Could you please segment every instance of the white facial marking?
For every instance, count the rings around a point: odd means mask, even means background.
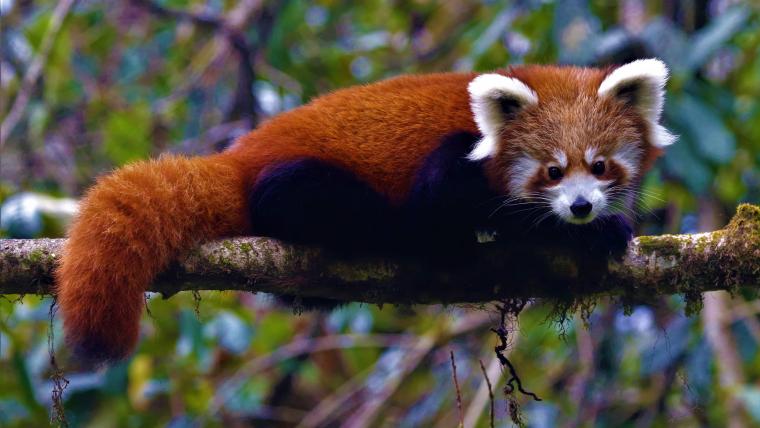
[[[598,90],[598,96],[603,97],[617,95],[619,89],[632,84],[636,85],[636,107],[642,115],[650,124],[650,137],[652,144],[656,147],[663,147],[675,142],[676,138],[658,123],[660,118],[664,102],[664,88],[667,82],[669,73],[667,66],[661,61],[657,59],[644,59],[631,62],[616,69],[605,78]]]
[[[557,149],[553,153],[554,158],[562,169],[566,168],[568,164],[567,156],[565,152],[561,150]]]
[[[480,160],[493,155],[496,151],[499,140],[499,134],[502,130],[507,120],[500,104],[500,100],[507,98],[515,100],[522,105],[538,104],[538,98],[534,91],[518,79],[494,73],[479,75],[467,85],[470,96],[470,103],[476,124],[483,137],[476,145],[468,156],[469,160]]]
[[[596,155],[596,149],[594,148],[587,148],[585,151],[584,155],[584,159],[588,165],[591,165],[595,159]]]
[[[590,222],[601,212],[607,207],[607,199],[604,191],[611,182],[610,180],[600,180],[588,173],[583,172],[564,177],[560,183],[547,189],[552,201],[551,205],[554,213],[567,222],[577,224],[584,224]],[[572,212],[570,207],[578,198],[582,198],[591,203],[592,207],[590,212],[586,217],[580,218],[576,217]]]
[[[530,179],[534,176],[541,165],[540,162],[529,156],[523,155],[515,160],[509,171],[508,182],[510,194],[516,196],[526,196],[526,186]]]
[[[633,177],[637,176],[638,166],[641,159],[642,152],[636,143],[625,143],[612,155],[612,159],[624,169],[629,176]]]

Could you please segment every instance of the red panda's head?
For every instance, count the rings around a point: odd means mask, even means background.
[[[483,74],[471,81],[468,88],[475,120],[483,136],[469,155],[471,160],[484,160],[492,184],[513,200],[524,200],[545,204],[556,215],[567,222],[579,224],[588,223],[600,215],[626,209],[624,202],[635,190],[641,176],[665,147],[676,139],[659,124],[668,72],[666,66],[657,59],[635,61],[615,69],[531,66],[511,69],[507,74]]]

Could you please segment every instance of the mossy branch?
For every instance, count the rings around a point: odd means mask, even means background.
[[[375,303],[452,303],[485,302],[508,297],[570,299],[599,294],[619,296],[629,301],[645,301],[656,296],[678,293],[694,298],[709,290],[736,290],[739,286],[760,291],[760,206],[743,204],[725,229],[702,234],[650,236],[635,238],[623,259],[605,262],[559,248],[525,246],[517,250],[494,244],[482,244],[470,262],[431,267],[418,261],[369,258],[346,259],[320,249],[286,244],[273,239],[254,237],[233,239],[208,243],[190,252],[157,279],[149,290],[169,295],[186,290],[242,290]],[[64,241],[60,239],[0,240],[0,294],[47,294],[52,292],[53,272]]]

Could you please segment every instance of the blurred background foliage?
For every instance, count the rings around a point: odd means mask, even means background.
[[[0,80],[3,135],[0,169],[1,230],[4,237],[60,236],[78,198],[97,176],[128,162],[165,153],[203,154],[219,150],[259,122],[334,89],[409,72],[492,69],[522,63],[605,65],[653,55],[664,59],[673,71],[664,121],[680,138],[644,182],[641,233],[684,233],[719,228],[742,200],[758,204],[760,197],[760,25],[757,4],[726,0],[524,1],[414,0],[353,2],[142,0],[117,2],[0,0]],[[483,360],[496,393],[496,426],[511,426],[501,389],[505,381],[493,354],[495,314],[473,308],[347,306],[332,313],[294,314],[273,304],[271,296],[226,292],[177,295],[168,300],[149,295],[139,350],[130,360],[95,373],[66,364],[69,385],[64,395],[67,420],[73,426],[373,426],[456,426],[459,419],[448,352],[455,352],[466,426],[489,426],[488,394],[478,360]],[[709,292],[701,313],[685,317],[681,296],[655,297],[648,304],[624,308],[617,301],[601,300],[590,314],[588,328],[576,317],[557,324],[548,307],[536,301],[522,313],[509,353],[526,386],[545,400],[517,396],[525,421],[533,427],[760,426],[760,302]],[[44,426],[50,419],[52,382],[49,346],[63,362],[67,355],[57,318],[50,329],[49,298],[6,296],[0,300],[0,427]]]

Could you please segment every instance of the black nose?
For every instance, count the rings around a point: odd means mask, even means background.
[[[574,216],[580,218],[586,217],[592,210],[592,204],[588,201],[582,197],[578,197],[573,203],[570,207],[570,209]]]

